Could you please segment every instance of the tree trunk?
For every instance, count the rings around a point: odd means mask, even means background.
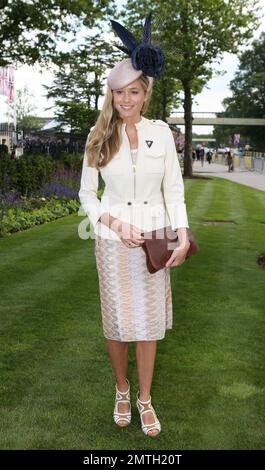
[[[185,133],[185,137],[184,158],[184,176],[188,177],[192,177],[192,96],[191,87],[189,82],[183,82],[184,94],[184,111]]]

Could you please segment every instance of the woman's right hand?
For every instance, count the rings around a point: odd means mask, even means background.
[[[141,246],[142,243],[144,243],[144,236],[140,234],[144,231],[138,228],[134,225],[124,222],[118,219],[116,219],[114,225],[113,223],[113,228],[115,232],[120,238],[123,244],[129,248]]]

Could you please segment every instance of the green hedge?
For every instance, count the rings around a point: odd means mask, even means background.
[[[7,193],[14,189],[18,192],[20,196],[30,196],[33,194],[46,184],[52,182],[54,173],[58,169],[70,169],[81,172],[82,162],[82,155],[71,155],[65,154],[60,161],[53,160],[50,156],[34,155],[26,155],[22,156],[18,159],[14,159],[8,154],[5,153],[0,155],[0,187],[3,194]]]
[[[80,205],[79,201],[74,199],[66,200],[62,199],[58,200],[55,199],[48,202],[44,207],[29,211],[21,210],[19,207],[9,208],[0,220],[0,237],[3,237],[15,232],[23,231],[37,225],[51,221],[78,211]]]

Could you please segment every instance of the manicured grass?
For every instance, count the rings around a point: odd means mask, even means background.
[[[94,240],[80,240],[77,227],[83,218],[73,215],[0,240],[1,278],[1,377],[0,448],[7,449],[264,449],[265,437],[265,404],[264,297],[265,271],[255,262],[259,254],[265,251],[265,220],[265,193],[218,178],[185,180],[186,196],[190,224],[200,244],[200,253],[179,267],[171,270],[174,311],[173,330],[167,332],[164,340],[159,342],[152,391],[152,400],[162,425],[162,433],[154,439],[142,434],[135,398],[138,386],[134,343],[130,343],[129,377],[131,381],[133,416],[131,425],[127,428],[118,428],[113,422],[115,380],[106,350],[101,324],[98,282],[94,253]],[[204,225],[203,219],[233,219],[237,224],[227,225]]]

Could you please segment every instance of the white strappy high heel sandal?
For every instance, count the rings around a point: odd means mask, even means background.
[[[154,409],[151,403],[151,395],[148,401],[141,401],[139,398],[139,390],[136,395],[137,399],[137,407],[140,414],[142,430],[146,435],[153,437],[157,436],[161,431],[161,425],[158,419]],[[155,419],[154,423],[149,424],[145,424],[143,420],[143,416],[145,413],[149,413],[152,412]],[[158,433],[154,434],[150,434],[149,431],[154,429],[158,431]]]
[[[130,384],[127,378],[126,377],[127,384],[128,382],[128,387],[127,391],[123,392],[119,391],[116,382],[116,394],[114,411],[113,416],[115,423],[117,424],[121,427],[126,427],[131,421],[131,412],[130,391]],[[129,411],[124,413],[125,412],[119,412],[118,407],[119,407],[119,403],[128,403],[129,405]],[[121,421],[127,421],[128,424],[126,424],[120,425],[119,422]]]

